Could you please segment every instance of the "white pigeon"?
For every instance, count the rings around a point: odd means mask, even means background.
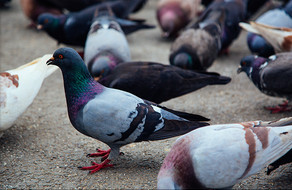
[[[95,17],[92,22],[86,41],[84,51],[84,61],[87,66],[90,73],[93,77],[105,76],[118,64],[122,62],[127,62],[131,60],[130,49],[125,35],[120,26],[113,16],[107,11],[100,11]]]
[[[229,124],[213,125],[194,130],[177,139],[172,148],[165,159],[158,175],[158,189],[183,189],[206,188],[229,188],[251,175],[255,174],[286,154],[292,147],[292,117],[273,122],[252,121],[235,124]]]
[[[244,29],[250,32],[260,35],[267,41],[272,45],[276,52],[288,52],[292,51],[292,28],[280,27],[276,27],[255,22],[250,22],[250,24],[242,22],[238,24]]]
[[[53,73],[57,68],[56,66],[52,66],[48,67],[45,62],[53,55],[47,54],[40,58],[38,58],[29,63],[12,70],[5,71],[0,73],[0,134],[0,138],[3,134],[3,131],[11,127],[14,122],[28,107],[33,101],[40,89],[44,79]]]

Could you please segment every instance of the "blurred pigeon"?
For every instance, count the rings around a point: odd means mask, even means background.
[[[0,0],[0,8],[7,6],[7,2],[8,3],[12,0]]]
[[[85,45],[84,54],[84,61],[87,66],[89,71],[92,76],[97,77],[106,75],[115,67],[121,62],[131,61],[130,50],[126,37],[120,26],[116,21],[113,16],[111,16],[109,12],[105,10],[99,12],[94,19],[89,31]]]
[[[158,3],[156,12],[156,16],[159,24],[163,32],[162,36],[167,38],[176,37],[176,36],[180,30],[184,28],[191,20],[192,19],[196,17],[201,10],[200,8],[201,4],[201,0],[159,0]]]
[[[103,156],[103,161],[101,164],[93,163],[93,166],[80,168],[86,170],[92,170],[91,174],[103,168],[113,166],[109,162],[119,155],[119,149],[124,145],[135,142],[164,139],[184,134],[194,129],[208,125],[209,123],[199,122],[207,119],[201,116],[186,113],[164,108],[124,91],[108,88],[101,85],[92,78],[79,54],[70,48],[60,48],[54,52],[53,57],[46,63],[56,65],[61,69],[63,75],[66,98],[69,117],[72,124],[78,131],[88,136],[99,140],[107,144],[111,149],[106,151],[98,150],[98,153],[91,154],[88,156]]]
[[[15,69],[6,71],[0,73],[0,132],[0,136],[3,136],[3,131],[11,127],[14,122],[31,104],[38,93],[44,79],[52,74],[58,67],[52,66],[48,67],[46,64],[47,59],[48,59],[53,55],[49,54],[50,55],[45,55],[41,58],[36,59],[29,63]]]
[[[79,11],[88,7],[88,6],[95,5],[101,3],[108,2],[119,1],[121,0],[35,0],[45,2],[49,4],[51,4],[62,9],[66,9],[70,11]],[[139,3],[133,11],[133,12],[137,12],[139,10],[146,4],[147,0],[138,0]]]
[[[222,27],[224,26],[225,16],[225,9],[216,9],[214,10],[210,10],[202,15],[196,23],[189,25],[186,29],[174,42],[171,47],[171,50],[169,58],[170,64],[186,69],[197,70],[205,70],[212,65],[218,54],[221,49],[221,39]]]
[[[231,44],[239,35],[241,29],[240,28],[238,24],[243,21],[246,15],[246,5],[247,1],[245,0],[214,0],[207,8],[203,13],[203,14],[217,10],[221,10],[221,9],[225,10],[225,20],[223,28],[221,34],[221,40],[222,44],[221,48],[221,52],[228,52],[228,48]]]
[[[227,84],[232,80],[228,77],[222,76],[216,73],[201,72],[203,73],[182,69],[174,66],[151,62],[129,62],[120,64],[107,76],[101,78],[98,82],[105,86],[122,90],[132,93],[139,97],[159,104],[160,103],[179,96],[186,94],[204,87],[208,85],[223,84]]]
[[[34,0],[20,0],[20,4],[23,12],[26,17],[31,20],[31,24],[28,26],[35,27],[36,27],[36,22],[39,15],[43,13],[50,13],[56,15],[61,15],[62,13],[62,9],[55,7],[49,4],[44,3],[40,1],[41,2]]]
[[[158,189],[193,189],[198,188],[217,189],[230,188],[244,179],[257,173],[292,149],[292,117],[273,122],[252,121],[233,124],[224,124],[214,125],[194,130],[177,139],[172,148],[164,160],[158,175]]]
[[[55,15],[46,13],[42,14],[38,17],[38,28],[46,31],[49,35],[55,39],[60,43],[72,45],[84,46],[85,44],[86,38],[90,28],[94,14],[96,10],[109,8],[112,10],[116,17],[121,18],[128,18],[129,14],[135,10],[137,6],[139,6],[141,1],[146,1],[144,0],[121,0],[119,1],[109,2],[105,2],[100,4],[91,6],[78,12],[74,12],[66,14],[59,15]],[[154,27],[149,25],[143,24],[144,28],[152,28]],[[124,30],[125,33],[129,32],[130,33],[136,31],[131,28],[131,31]],[[143,23],[144,20],[139,20],[140,24]],[[137,30],[141,29],[140,25]],[[125,23],[125,27],[127,27],[127,23]]]
[[[292,28],[279,27],[275,27],[258,23],[254,22],[250,22],[250,25],[246,23],[240,23],[240,26],[248,31],[261,35],[265,40],[271,44],[275,51],[279,53],[280,52],[292,51]]]
[[[242,58],[238,72],[239,73],[243,71],[245,72],[259,90],[265,94],[272,96],[279,97],[287,98],[288,100],[282,105],[278,106],[274,108],[268,108],[274,113],[285,111],[292,111],[292,106],[288,106],[288,101],[292,99],[292,52],[287,53],[281,53],[271,56],[267,58],[255,56],[247,56]]]
[[[283,7],[285,8],[280,9],[278,8],[270,10],[266,12],[256,19],[255,22],[257,23],[278,27],[292,28],[292,21],[291,17],[292,13],[292,0],[290,0],[290,2]],[[248,31],[247,38],[247,43],[249,48],[251,52],[263,57],[268,57],[274,54],[275,54],[275,52],[273,46],[268,43],[263,37],[255,33],[249,32]]]

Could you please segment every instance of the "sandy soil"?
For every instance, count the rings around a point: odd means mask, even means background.
[[[90,176],[86,171],[81,171],[76,167],[90,165],[90,162],[97,158],[87,158],[86,154],[94,152],[97,147],[104,149],[108,148],[105,144],[85,136],[76,131],[71,125],[68,118],[61,74],[59,70],[45,80],[40,92],[31,106],[27,110],[3,136],[0,140],[0,189],[11,188],[98,188],[149,189],[156,188],[156,177],[163,160],[176,138],[157,142],[145,142],[128,145],[122,148],[124,155],[114,162],[116,167],[103,170]],[[224,86],[210,86],[189,94],[163,103],[163,105],[179,110],[203,115],[212,119],[211,124],[236,122],[254,120],[274,120],[284,117],[291,116],[292,113],[272,114],[262,108],[266,105],[275,105],[281,103],[282,99],[269,97],[260,93],[244,74],[237,75],[236,70],[240,60],[244,56],[250,54],[247,48],[245,39],[246,33],[242,32],[240,38],[233,43],[228,56],[219,57],[209,70],[217,72],[232,77],[232,82]],[[54,52],[59,46],[45,33],[26,28],[29,22],[23,15],[18,0],[13,0],[10,9],[0,10],[0,37],[1,47],[0,51],[1,71],[15,68],[45,54]],[[155,61],[168,64],[168,56],[171,42],[164,41],[160,37],[160,30],[157,28],[153,30],[144,30],[128,36],[133,60]],[[238,184],[233,188],[264,189],[292,189],[292,165],[288,164],[276,170],[268,177],[264,170]],[[155,15],[156,1],[149,1],[145,8],[135,16],[147,19],[149,23],[156,24]]]

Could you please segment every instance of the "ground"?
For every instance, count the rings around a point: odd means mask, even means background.
[[[95,152],[96,148],[108,149],[106,145],[98,141],[85,136],[74,129],[68,118],[61,73],[59,70],[45,80],[39,93],[33,103],[11,128],[6,131],[0,141],[0,189],[11,188],[24,188],[28,189],[45,188],[55,189],[59,188],[114,189],[118,188],[127,189],[156,189],[157,175],[163,160],[176,138],[154,142],[146,142],[127,145],[121,149],[124,153],[119,159],[114,161],[115,167],[105,169],[90,176],[87,171],[78,170],[77,166],[89,166],[92,160],[99,162],[98,158],[87,158],[86,154]],[[285,117],[291,116],[292,113],[272,114],[262,108],[267,105],[275,105],[281,103],[283,99],[270,97],[263,94],[252,84],[244,73],[237,75],[236,70],[242,57],[250,54],[246,44],[246,33],[242,32],[240,36],[231,46],[229,55],[219,57],[209,70],[231,77],[232,81],[228,85],[222,86],[209,86],[195,92],[165,102],[161,105],[178,110],[199,114],[211,119],[211,124],[228,123],[255,120],[274,120]],[[65,45],[59,45],[44,32],[37,31],[27,28],[29,21],[22,13],[18,0],[13,0],[9,9],[0,9],[0,20],[1,24],[0,31],[0,53],[1,71],[15,68],[47,53],[52,53],[58,48]],[[132,60],[153,61],[168,64],[168,58],[171,42],[162,40],[160,36],[160,30],[157,26],[157,29],[140,31],[127,37],[131,48]],[[234,188],[263,189],[292,189],[292,163],[281,167],[267,177],[264,170],[234,186]],[[157,24],[155,16],[156,1],[149,1],[145,8],[134,17],[146,18],[150,24]]]

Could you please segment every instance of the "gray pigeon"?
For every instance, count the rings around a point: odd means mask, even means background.
[[[266,108],[275,113],[285,111],[292,111],[292,106],[288,106],[288,101],[292,101],[292,52],[287,53],[282,53],[276,54],[267,58],[255,56],[247,56],[242,59],[237,73],[244,71],[260,91],[266,94],[271,96],[282,97],[288,99],[285,103],[274,108]]]
[[[130,51],[126,37],[120,26],[116,21],[113,16],[111,16],[109,11],[103,10],[105,11],[99,11],[98,15],[95,16],[91,25],[90,30],[87,36],[84,52],[84,60],[92,76],[97,77],[101,75],[105,76],[116,66],[121,62],[126,62],[131,60]]]
[[[88,136],[99,140],[107,144],[111,149],[106,151],[98,150],[98,153],[91,154],[88,156],[103,156],[103,161],[101,164],[93,163],[93,166],[80,168],[86,170],[92,170],[91,174],[103,168],[112,166],[109,162],[118,156],[120,147],[130,143],[143,141],[160,140],[184,134],[194,129],[205,126],[210,124],[200,121],[208,119],[201,116],[172,110],[152,103],[127,92],[109,88],[103,86],[94,80],[89,73],[87,68],[82,59],[76,51],[70,48],[60,48],[54,52],[53,57],[47,61],[47,65],[57,65],[61,70],[63,75],[65,92],[69,117],[72,124],[78,131]]]

